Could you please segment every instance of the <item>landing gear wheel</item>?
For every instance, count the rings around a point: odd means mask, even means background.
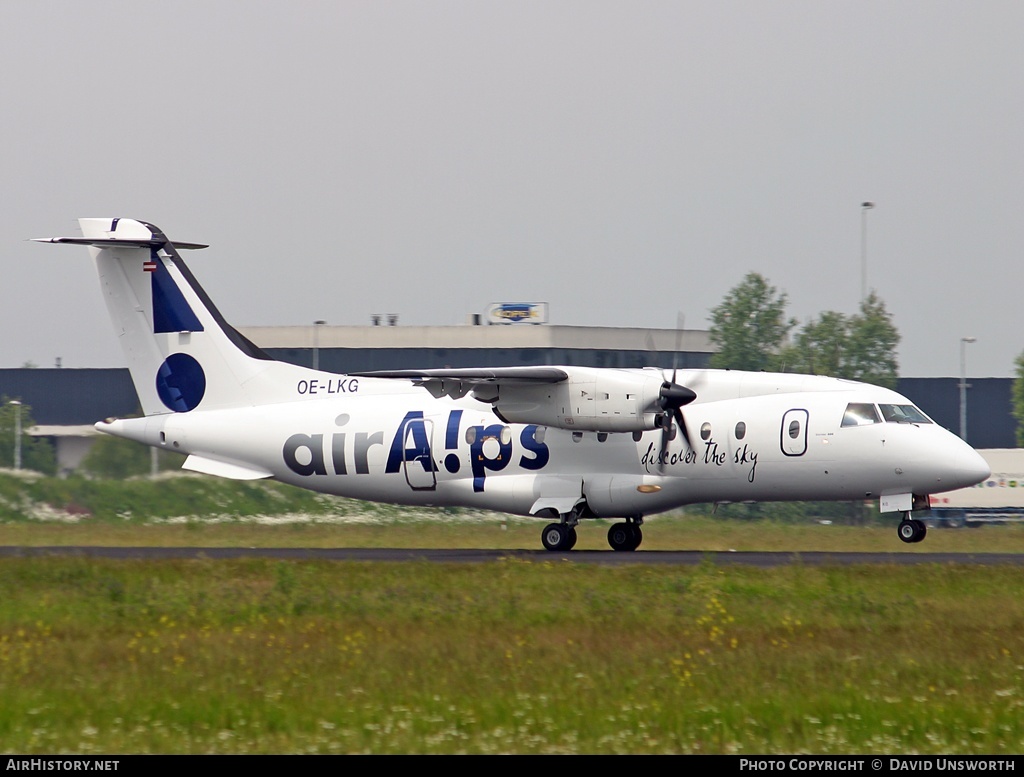
[[[616,551],[623,551],[627,550],[632,538],[628,523],[618,523],[612,525],[609,529],[607,537],[608,542],[611,548]]]
[[[917,543],[921,541],[925,538],[927,530],[925,525],[922,521],[915,519],[903,519],[897,529],[899,538],[906,543]]]
[[[900,540],[906,543],[912,543],[916,534],[916,530],[912,522],[909,520],[903,519],[897,527],[897,532]]]
[[[577,539],[577,535],[575,529],[564,524],[558,523],[551,523],[546,526],[542,533],[542,542],[545,548],[550,551],[567,551],[572,549],[576,543]]]
[[[562,550],[572,550],[577,541],[577,533],[575,528],[567,525],[566,530],[566,543]]]
[[[610,527],[608,534],[608,542],[612,549],[616,551],[635,551],[642,541],[642,532],[639,526],[633,523],[623,522],[619,522]]]
[[[631,531],[633,538],[629,550],[634,551],[639,547],[643,539],[642,531],[639,525],[635,524],[630,524]]]
[[[912,522],[915,524],[918,530],[918,534],[914,540],[914,542],[920,542],[924,540],[927,532],[927,528],[923,521],[915,519]]]

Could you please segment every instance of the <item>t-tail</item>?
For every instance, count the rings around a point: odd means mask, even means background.
[[[310,371],[272,359],[226,322],[179,255],[178,249],[201,249],[206,245],[171,241],[156,226],[132,219],[86,218],[79,221],[83,237],[42,238],[37,241],[86,245],[95,260],[101,287],[145,416],[254,405],[284,400],[294,394],[295,380]]]

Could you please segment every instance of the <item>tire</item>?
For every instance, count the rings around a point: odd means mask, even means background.
[[[922,521],[915,519],[912,522],[918,530],[916,535],[912,542],[917,543],[923,541],[927,533],[927,525]]]
[[[641,527],[635,524],[630,524],[631,532],[633,536],[631,541],[629,550],[634,551],[639,547],[643,539]]]
[[[549,551],[559,551],[569,549],[565,547],[570,537],[568,528],[564,524],[552,523],[546,526],[542,533],[542,542],[545,548]]]
[[[620,522],[611,526],[608,532],[608,542],[611,548],[616,551],[632,551],[636,549],[643,538],[638,526],[625,522]]]
[[[577,541],[577,530],[573,527],[566,527],[566,538],[564,542],[564,546],[560,549],[565,551],[572,550]]]
[[[902,520],[897,529],[898,537],[905,543],[912,543],[916,542],[919,531],[912,520]]]

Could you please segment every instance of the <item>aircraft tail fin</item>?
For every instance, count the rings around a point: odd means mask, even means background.
[[[122,347],[145,415],[248,405],[283,399],[294,386],[294,375],[309,371],[274,360],[227,323],[181,258],[177,250],[206,248],[205,244],[171,242],[158,227],[134,219],[80,218],[82,237],[41,238],[37,241],[86,245],[94,259],[109,312]]]

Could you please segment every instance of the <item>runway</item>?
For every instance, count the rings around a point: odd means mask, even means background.
[[[637,564],[691,566],[709,563],[722,566],[738,565],[768,568],[789,565],[827,566],[951,564],[1024,566],[1024,554],[1005,553],[793,552],[643,551],[630,552],[590,551],[551,552],[542,550],[351,548],[296,548],[57,546],[1,546],[0,558],[57,557],[73,557],[135,560],[267,558],[271,559],[382,562],[491,563],[507,559],[535,562],[558,562],[603,565]]]

